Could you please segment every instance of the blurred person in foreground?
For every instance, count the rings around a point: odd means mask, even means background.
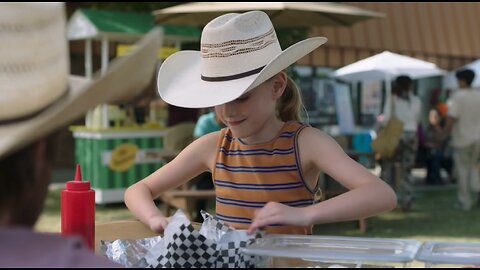
[[[417,129],[420,123],[421,107],[421,102],[419,98],[412,93],[412,80],[409,76],[400,75],[395,80],[391,106],[394,106],[394,113],[404,124],[400,140],[393,156],[389,158],[381,157],[380,163],[381,167],[381,179],[388,181],[397,193],[400,207],[402,211],[410,211],[414,197],[414,193],[412,185],[413,181],[411,171],[414,166],[418,145]],[[394,166],[395,161],[400,163],[401,179],[395,179]],[[386,109],[385,113],[384,124],[390,119],[390,109]]]
[[[451,131],[451,144],[453,148],[453,159],[457,174],[458,201],[454,207],[467,211],[472,209],[478,202],[478,197],[480,190],[480,179],[477,165],[480,153],[480,92],[472,88],[471,85],[475,77],[474,71],[467,69],[456,71],[456,76],[458,83],[460,89],[453,94],[448,103],[448,108],[446,124],[444,130],[446,137]]]
[[[96,255],[83,244],[80,237],[74,236],[63,237],[56,233],[47,233],[35,232],[33,228],[43,209],[53,166],[55,145],[55,134],[57,130],[84,115],[86,111],[102,103],[112,103],[130,100],[138,96],[151,80],[154,72],[155,60],[155,53],[159,46],[159,32],[153,31],[128,55],[113,61],[104,76],[96,76],[88,81],[80,77],[69,76],[68,42],[66,38],[65,3],[0,3],[0,106],[0,267],[121,267],[106,258]]]

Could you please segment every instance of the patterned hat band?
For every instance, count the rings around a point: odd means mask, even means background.
[[[224,72],[232,75],[216,76],[208,76],[203,74],[208,73],[208,70],[204,70],[201,75],[201,79],[205,81],[213,82],[233,80],[243,78],[260,72],[271,59],[281,52],[278,48],[280,47],[277,37],[273,28],[272,28],[264,34],[255,37],[242,40],[237,39],[215,44],[209,43],[201,43],[201,60],[205,63],[204,67],[207,68],[212,65],[217,67],[220,66],[224,67],[223,73]],[[228,73],[229,68],[228,67],[233,65],[238,68],[235,62],[239,57],[250,58],[263,61],[262,66],[257,66],[242,72]],[[268,46],[274,44],[277,46]]]

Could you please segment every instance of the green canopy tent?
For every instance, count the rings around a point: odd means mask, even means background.
[[[101,41],[101,67],[102,71],[106,70],[108,64],[109,46],[109,42],[118,42],[133,43],[139,39],[146,33],[155,27],[160,28],[163,33],[162,44],[174,44],[178,50],[182,42],[186,42],[199,41],[201,31],[197,27],[189,26],[180,26],[168,24],[155,25],[155,21],[154,16],[148,13],[138,13],[115,11],[98,10],[81,8],[75,11],[68,22],[67,29],[67,35],[70,40],[85,40],[85,74],[90,79],[93,73],[92,68],[92,40]]]
[[[200,40],[201,31],[197,27],[191,26],[180,26],[169,24],[163,24],[159,25],[155,23],[154,16],[148,13],[139,13],[90,9],[81,8],[75,11],[70,18],[67,25],[67,35],[69,40],[85,40],[85,78],[92,78],[93,73],[92,62],[92,41],[101,41],[101,72],[106,72],[109,62],[109,42],[133,43],[140,39],[145,34],[154,28],[160,28],[162,35],[162,45],[160,49],[165,49],[164,44],[174,44],[175,50],[169,49],[170,54],[179,49],[182,42],[191,42]],[[102,126],[108,127],[108,107],[103,104],[98,107],[102,112]],[[92,126],[93,120],[93,109],[87,113],[86,122],[86,126]]]

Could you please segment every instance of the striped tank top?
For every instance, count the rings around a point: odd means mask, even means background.
[[[318,182],[314,190],[309,190],[302,177],[297,138],[299,133],[306,125],[296,121],[291,121],[284,124],[278,136],[266,143],[250,145],[245,144],[240,139],[233,137],[231,131],[227,128],[222,129],[218,145],[218,152],[213,176],[216,192],[216,214],[217,218],[238,229],[247,229],[251,223],[254,215],[254,211],[261,208],[268,202],[272,201],[295,207],[305,207],[314,203],[314,194],[318,188]],[[301,234],[312,234],[312,226],[303,227],[297,226],[288,226],[280,224],[272,224],[265,229],[268,233]]]

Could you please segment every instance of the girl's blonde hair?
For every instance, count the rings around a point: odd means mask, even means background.
[[[301,121],[301,115],[302,101],[300,91],[296,84],[291,77],[287,75],[287,84],[285,90],[283,94],[277,102],[276,107],[278,117],[283,121],[289,121],[294,120]]]

